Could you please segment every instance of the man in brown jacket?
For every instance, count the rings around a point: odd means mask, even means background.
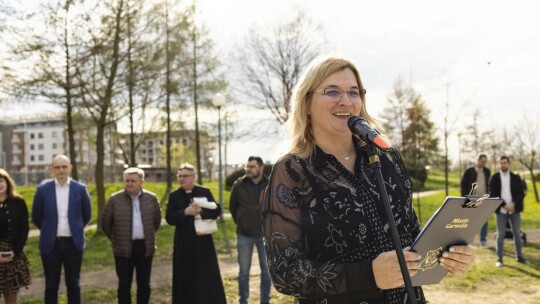
[[[105,207],[102,218],[102,229],[112,243],[118,281],[118,304],[131,303],[131,287],[134,269],[136,270],[137,288],[137,304],[149,304],[150,294],[150,280],[153,256],[155,251],[155,235],[161,224],[161,214],[159,202],[155,194],[141,188],[144,181],[144,170],[137,168],[127,168],[123,174],[125,189],[112,194]]]

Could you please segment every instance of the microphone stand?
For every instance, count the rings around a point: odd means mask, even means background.
[[[404,281],[410,304],[415,304],[417,303],[415,294],[410,276],[407,267],[398,233],[389,201],[382,174],[380,160],[378,156],[377,149],[372,144],[368,144],[367,150],[369,158],[369,162],[371,166],[375,171],[378,187],[382,197],[386,215],[388,222],[395,250],[397,254],[398,260]]]

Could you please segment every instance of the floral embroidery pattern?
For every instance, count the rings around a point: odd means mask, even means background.
[[[277,197],[281,203],[290,208],[298,208],[298,200],[295,195],[295,193],[283,185],[278,185],[277,190],[276,188],[277,193]]]
[[[328,232],[329,230],[329,235],[325,242],[325,246],[330,247],[335,247],[337,253],[342,253],[343,251],[343,247],[347,247],[347,245],[342,239],[342,232],[336,229],[333,224],[329,224],[327,228]]]
[[[278,291],[318,303],[340,303],[340,296],[358,291],[346,289],[355,286],[355,282],[344,282],[350,277],[345,275],[353,264],[372,260],[381,253],[393,249],[374,171],[370,166],[365,153],[358,147],[355,174],[345,168],[334,156],[326,154],[319,148],[311,158],[303,159],[289,155],[281,159],[274,167],[269,187],[266,193],[263,214],[263,224],[268,265],[273,282]],[[414,236],[419,232],[420,227],[411,205],[410,182],[399,155],[395,151],[390,157],[380,154],[383,176],[400,237],[404,245],[410,245]],[[356,303],[369,304],[382,302],[391,304],[400,303],[406,293],[403,288],[380,291],[374,286],[375,294],[383,298],[372,300],[361,298]],[[420,299],[425,302],[421,289],[416,288]],[[353,277],[362,279],[362,275],[354,274]]]

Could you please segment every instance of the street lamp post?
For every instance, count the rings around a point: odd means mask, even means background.
[[[222,169],[222,165],[221,142],[221,107],[225,105],[226,100],[225,96],[218,92],[214,97],[212,101],[213,105],[217,107],[218,111],[218,156],[219,160],[218,169],[218,176],[219,202],[221,209],[221,219],[223,219],[223,208],[224,210],[223,201],[223,192]]]

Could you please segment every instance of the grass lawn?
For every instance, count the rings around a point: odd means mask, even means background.
[[[160,201],[163,215],[165,214],[166,207],[168,200],[168,195],[166,192],[166,187],[165,183],[148,182],[143,185],[144,189],[155,193]],[[36,190],[36,186],[20,186],[16,189],[25,200],[29,210],[30,224],[32,230],[36,228],[31,221],[31,214],[33,202],[33,198]],[[92,218],[89,224],[93,224],[97,223],[97,196],[95,184],[87,184],[88,190],[90,195],[92,204]],[[204,186],[210,188],[215,199],[219,201],[218,180],[204,180]],[[111,194],[124,188],[123,183],[114,183],[110,184],[106,184],[105,186],[106,196],[105,194],[106,201],[111,195]],[[225,187],[223,187],[224,212],[228,212],[229,205],[230,191],[225,190]],[[177,188],[178,184],[173,184],[173,190]]]
[[[478,248],[476,263],[466,275],[458,277],[449,274],[440,284],[424,287],[430,303],[540,303],[540,240],[533,240],[524,246],[524,255],[534,266],[526,266],[516,263],[513,259],[513,244],[508,241],[505,245],[505,268],[494,268],[495,258],[494,249]],[[85,252],[82,271],[107,270],[109,275],[114,275],[114,263],[110,242],[104,237],[89,231],[87,235],[87,247]],[[236,253],[235,242],[235,226],[230,218],[220,223],[220,229],[213,237],[220,258],[232,258]],[[153,264],[164,264],[171,263],[172,257],[174,227],[164,226],[157,233],[157,249]],[[525,199],[525,210],[522,216],[522,228],[526,230],[540,227],[540,204],[535,202],[530,182],[529,183],[530,194]],[[415,199],[414,208],[424,224],[444,199],[444,192],[420,198],[420,205]],[[116,285],[106,289],[96,288],[83,293],[84,303],[116,303]],[[43,276],[41,262],[37,248],[37,238],[29,238],[25,250],[31,262],[31,274],[34,279]],[[152,303],[170,303],[170,281],[153,287]],[[223,276],[228,302],[233,303],[237,301],[237,276]],[[156,193],[159,197],[164,195],[164,185],[160,183],[147,183],[145,188]],[[273,303],[292,303],[292,298],[272,291]],[[33,192],[32,188],[18,187],[30,205],[32,201]],[[21,299],[20,303],[42,303],[42,297]],[[492,216],[489,227],[490,231],[490,242],[494,244],[492,236],[495,230],[494,216]],[[122,188],[121,184],[107,185],[107,194]],[[204,184],[210,187],[217,199],[217,182],[208,182]],[[225,210],[228,210],[229,191],[224,191]],[[258,286],[253,285],[253,300],[258,300]],[[515,298],[508,299],[508,292],[515,292]],[[457,196],[460,190],[451,190],[450,195]],[[61,295],[60,303],[67,303],[65,295]],[[253,277],[252,282],[258,284],[258,277]],[[492,297],[478,299],[479,295]],[[162,201],[162,208],[166,208],[166,202]],[[90,184],[90,193],[94,191]],[[95,202],[95,193],[93,193],[93,202]]]

